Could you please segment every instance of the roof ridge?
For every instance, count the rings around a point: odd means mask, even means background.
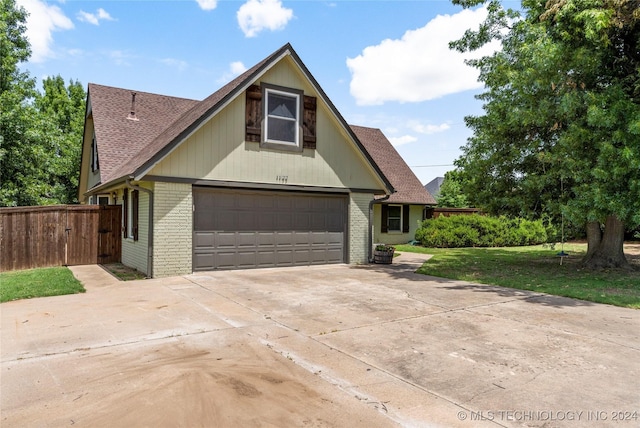
[[[143,91],[135,89],[118,87],[109,85],[100,84],[92,82],[88,82],[88,87],[92,87],[91,86],[124,91],[132,92],[136,92],[137,94],[141,94],[162,97],[188,101],[195,101],[200,102],[200,100],[192,98],[162,94],[153,92]]]
[[[116,171],[108,181],[130,175],[135,175],[148,163],[163,157],[171,148],[167,149],[175,140],[181,140],[180,136],[196,126],[231,95],[245,82],[251,80],[251,76],[257,73],[267,63],[288,50],[293,50],[288,42],[277,50],[232,80],[186,111],[175,120],[169,124],[148,144],[136,153]],[[143,155],[149,153],[151,147],[152,156]],[[153,149],[156,145],[161,147]],[[178,129],[174,130],[174,124]]]

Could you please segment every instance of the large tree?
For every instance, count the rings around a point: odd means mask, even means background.
[[[487,211],[524,216],[563,215],[574,223],[585,225],[588,238],[588,252],[582,264],[590,268],[629,267],[623,251],[625,225],[634,226],[640,224],[640,13],[637,0],[523,0],[520,11],[504,10],[499,1],[488,1],[488,18],[476,31],[468,30],[462,39],[452,43],[452,47],[462,51],[473,50],[496,38],[502,42],[502,49],[493,55],[469,63],[478,68],[487,91],[477,97],[483,101],[484,115],[466,118],[466,123],[474,132],[456,163],[462,171],[465,190],[472,203]],[[472,7],[486,2],[481,0],[453,0],[464,7]]]
[[[463,184],[458,170],[445,172],[444,180],[440,188],[439,193],[436,199],[438,207],[461,208],[467,208],[470,206],[467,198],[462,189]]]
[[[84,88],[77,82],[71,82],[66,89],[61,78],[49,78],[44,81],[44,94],[39,94],[35,88],[37,84],[28,72],[20,70],[20,65],[28,60],[31,53],[29,43],[25,35],[27,14],[24,8],[16,6],[15,0],[0,0],[0,206],[14,206],[37,205],[74,202],[76,198],[78,168],[85,97]]]
[[[53,130],[49,136],[55,149],[51,162],[49,172],[49,181],[53,184],[51,198],[59,203],[77,203],[77,196],[81,154],[81,145],[85,111],[86,93],[82,84],[77,81],[70,81],[67,86],[61,76],[46,78],[43,82],[43,93],[36,94],[35,106],[39,114],[46,118],[51,124]]]

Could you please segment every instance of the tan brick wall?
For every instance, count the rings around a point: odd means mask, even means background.
[[[369,221],[368,217],[369,207],[369,203],[373,198],[374,194],[358,193],[352,193],[350,196],[349,211],[349,264],[360,264],[368,262],[368,233]]]
[[[192,259],[193,213],[192,186],[188,184],[155,182],[154,203],[155,208],[154,221],[153,277],[162,277],[188,274],[192,273]]]

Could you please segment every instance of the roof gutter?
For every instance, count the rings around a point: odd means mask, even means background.
[[[369,263],[373,263],[373,256],[372,252],[373,244],[373,205],[378,203],[382,203],[390,198],[391,194],[388,194],[383,197],[377,199],[375,198],[369,202],[368,229],[368,250],[367,257]]]
[[[151,278],[153,275],[153,235],[154,237],[153,228],[153,218],[154,193],[149,189],[144,188],[137,185],[131,184],[132,176],[131,176],[125,180],[125,184],[127,188],[144,192],[149,195],[148,224],[148,244],[147,267],[147,277]]]

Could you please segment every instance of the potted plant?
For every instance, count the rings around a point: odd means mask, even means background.
[[[378,264],[391,264],[392,262],[395,250],[395,247],[387,244],[377,244],[374,250],[374,262]]]

